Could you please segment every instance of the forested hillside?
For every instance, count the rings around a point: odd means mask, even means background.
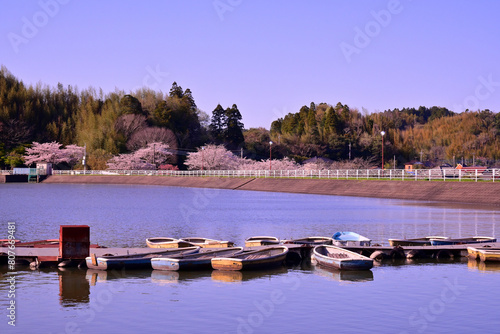
[[[370,114],[361,112],[339,102],[334,106],[324,103],[317,105],[312,103],[308,106],[303,106],[298,113],[291,113],[273,122],[271,126],[271,137],[281,142],[282,154],[302,159],[312,156],[325,156],[337,161],[356,157],[373,158],[380,162],[382,143],[382,131],[384,131],[384,149],[387,167],[392,166],[394,155],[398,165],[408,161],[421,160],[435,165],[447,161],[461,161],[462,158],[470,163],[492,164],[500,158],[500,114],[485,110],[457,114],[445,108],[431,107],[396,109]]]
[[[312,103],[271,123],[270,130],[262,128],[243,129],[242,116],[235,103],[225,109],[219,105],[208,115],[197,107],[191,90],[183,88],[174,82],[168,94],[144,88],[132,93],[117,91],[106,94],[95,88],[78,89],[71,86],[48,87],[41,84],[27,86],[2,66],[0,70],[0,168],[9,168],[23,165],[23,153],[34,142],[58,142],[64,145],[76,144],[87,148],[87,166],[92,169],[105,169],[107,161],[113,156],[146,147],[148,143],[159,142],[168,144],[175,156],[172,162],[182,167],[186,152],[191,152],[208,143],[221,144],[238,154],[255,159],[269,159],[269,141],[272,140],[273,158],[291,157],[299,162],[311,157],[320,156],[336,160],[360,158],[379,163],[381,157],[382,139],[381,131],[385,131],[384,150],[388,167],[392,164],[394,155],[399,166],[404,162],[421,159],[436,164],[443,162],[464,159],[491,166],[500,158],[500,114],[485,110],[457,114],[443,107],[395,109],[369,114],[342,104]]]
[[[176,152],[178,147],[189,150],[199,146],[208,140],[206,129],[207,115],[198,109],[189,89],[184,90],[174,82],[168,95],[145,88],[130,94],[121,91],[105,94],[100,90],[90,88],[80,91],[70,86],[64,87],[60,83],[56,89],[40,85],[27,87],[3,67],[0,72],[0,163],[4,166],[13,166],[22,164],[21,156],[25,147],[34,142],[43,142],[56,141],[64,145],[75,144],[82,146],[86,145],[88,158],[88,167],[96,169],[105,169],[107,161],[114,155],[138,149],[152,142],[164,142]]]

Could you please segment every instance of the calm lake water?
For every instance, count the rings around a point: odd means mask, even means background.
[[[195,273],[172,273],[153,271],[104,272],[74,269],[67,270],[16,268],[16,327],[7,325],[8,290],[7,267],[0,268],[0,333],[134,333],[141,332],[164,333],[366,333],[500,333],[500,299],[497,291],[500,286],[500,266],[457,260],[453,261],[406,263],[385,263],[367,272],[344,273],[315,268],[306,261],[297,266],[262,272],[229,273],[214,271]],[[38,184],[1,184],[0,189],[1,239],[7,236],[7,222],[16,222],[16,237],[22,241],[57,238],[60,224],[88,224],[91,228],[91,242],[111,247],[145,247],[145,238],[154,236],[177,237],[198,236],[228,240],[242,246],[245,238],[254,235],[271,235],[284,239],[317,235],[331,236],[338,231],[355,231],[379,243],[387,243],[388,238],[446,235],[452,237],[479,235],[495,236],[500,226],[500,209],[382,199],[148,186]]]

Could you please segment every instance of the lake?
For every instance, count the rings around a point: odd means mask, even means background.
[[[500,332],[500,302],[496,292],[500,284],[500,266],[464,260],[393,262],[375,266],[370,272],[339,272],[314,267],[307,261],[295,266],[260,272],[229,273],[216,271],[171,273],[154,271],[103,272],[75,269],[49,269],[31,270],[27,267],[18,267],[16,276],[16,327],[8,325],[8,277],[6,267],[1,267],[0,296],[0,331],[12,333],[134,333],[142,331],[168,333],[301,333],[318,332],[361,333],[365,332],[404,333],[466,333],[470,332],[495,333]],[[7,235],[7,222],[16,222],[16,238],[24,241],[57,238],[61,224],[85,224],[91,227],[91,242],[110,247],[144,247],[147,237],[181,237],[196,236],[233,241],[242,246],[245,238],[255,235],[272,235],[281,239],[311,236],[331,236],[338,231],[354,231],[370,238],[376,243],[388,244],[386,239],[432,235],[463,237],[478,235],[495,236],[499,226],[500,209],[494,208],[382,199],[152,186],[51,184],[1,184],[0,189],[0,205],[2,238]]]

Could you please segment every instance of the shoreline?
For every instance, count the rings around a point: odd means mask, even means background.
[[[157,176],[78,175],[53,175],[47,177],[42,183],[110,184],[139,185],[153,185],[183,187],[224,189],[309,194],[380,198],[425,201],[482,205],[500,207],[500,187],[498,183],[488,182],[401,181],[355,180],[318,179],[253,178],[187,177]]]

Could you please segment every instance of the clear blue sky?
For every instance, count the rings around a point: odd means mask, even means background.
[[[459,113],[466,108],[500,111],[500,1],[408,1],[337,1],[210,0],[188,1],[88,1],[66,0],[16,1],[0,0],[0,62],[26,84],[71,85],[82,89],[91,86],[110,92],[117,88],[129,91],[145,84],[154,89],[168,92],[173,80],[185,89],[190,88],[199,108],[210,114],[219,102],[224,108],[237,103],[246,128],[262,126],[268,128],[272,121],[311,102],[342,103],[372,112],[395,108],[441,105]]]

